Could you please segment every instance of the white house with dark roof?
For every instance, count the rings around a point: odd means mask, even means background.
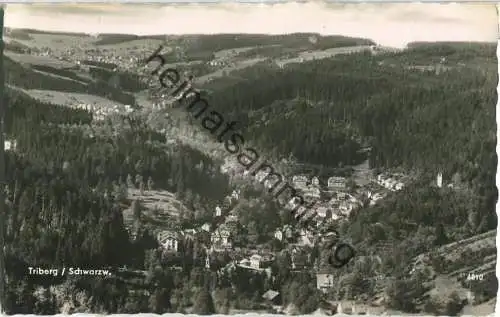
[[[319,199],[321,196],[321,191],[319,188],[311,186],[310,186],[305,189],[304,190],[304,198],[306,198]]]
[[[315,209],[314,209],[318,217],[323,218],[323,219],[327,217],[329,209],[331,212],[331,208],[328,205],[322,204],[320,205],[315,206]]]
[[[308,177],[304,175],[297,175],[292,177],[292,183],[295,188],[300,189],[306,188],[309,181]]]
[[[5,140],[4,143],[4,150],[8,151],[9,150],[15,150],[17,145],[17,142],[14,140]]]
[[[401,190],[404,186],[404,183],[400,180],[405,177],[404,176],[399,174],[394,175],[394,177],[391,177],[387,175],[382,174],[378,174],[376,178],[376,181],[379,185],[384,187],[392,191],[397,191]]]
[[[342,215],[347,216],[354,210],[355,205],[352,203],[348,201],[341,201],[339,205],[339,210]]]
[[[328,178],[327,183],[327,187],[330,189],[342,189],[346,188],[346,178],[342,177],[333,176],[333,177]]]
[[[255,269],[260,269],[268,267],[272,262],[274,258],[270,255],[265,255],[255,254],[250,257],[250,266]]]
[[[300,203],[300,199],[297,197],[293,197],[285,206],[284,208],[288,210],[292,210],[297,207]]]
[[[240,190],[233,190],[232,194],[231,195],[232,198],[236,200],[239,200],[240,196]]]
[[[157,238],[160,245],[165,251],[176,252],[178,251],[179,244],[180,240],[180,236],[177,232],[169,231],[162,231],[158,233]]]
[[[279,292],[272,290],[267,290],[262,296],[262,298],[266,300],[267,302],[272,304],[275,305],[279,305],[281,300]]]
[[[316,279],[317,289],[325,293],[332,288],[333,288],[334,284],[334,278],[333,273],[331,269],[325,268],[321,268],[316,274]]]
[[[280,228],[277,228],[274,234],[274,236],[277,240],[282,241],[285,239],[294,237],[293,236],[293,230],[291,226],[290,225],[286,225]]]
[[[205,231],[206,232],[210,232],[211,230],[211,224],[209,223],[205,223],[201,226],[201,230]]]
[[[215,211],[215,217],[220,217],[222,214],[222,208],[221,210],[220,206],[216,206]]]

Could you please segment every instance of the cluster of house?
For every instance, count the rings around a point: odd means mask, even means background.
[[[140,58],[131,54],[126,56],[116,55],[113,53],[106,53],[100,52],[96,54],[86,54],[85,57],[86,60],[103,63],[115,64],[122,68],[127,69],[131,68],[137,64],[140,60]]]
[[[238,218],[233,212],[229,212],[229,214],[224,217],[224,222],[214,229],[210,223],[205,223],[198,228],[191,229],[187,229],[181,232],[177,232],[169,230],[165,230],[158,233],[157,238],[160,245],[164,251],[171,252],[179,252],[179,242],[183,239],[193,239],[198,236],[202,235],[202,239],[206,244],[211,246],[210,249],[214,251],[221,251],[233,248],[232,247],[232,241],[237,230]],[[230,204],[240,199],[240,190],[234,190],[231,194],[226,197],[227,202]],[[223,217],[223,210],[220,206],[216,206],[214,212],[214,217],[217,218]]]
[[[453,68],[452,67],[444,65],[446,62],[446,58],[442,57],[439,63],[437,63],[433,65],[412,65],[406,66],[407,69],[414,70],[422,72],[426,72],[435,73],[435,75],[438,75],[444,72],[448,71]]]
[[[42,50],[36,52],[38,55],[42,54],[45,56],[51,56],[62,60],[75,62],[81,67],[85,67],[83,60],[111,64],[115,64],[119,66],[119,68],[126,69],[134,69],[141,60],[143,51],[148,51],[156,49],[156,47],[142,49],[139,47],[134,47],[134,50],[129,50],[121,54],[116,54],[116,51],[109,49],[89,49],[83,46],[76,47],[72,47],[62,51]],[[35,55],[34,51],[31,54]]]
[[[376,182],[381,186],[392,191],[398,191],[404,188],[404,184],[402,181],[404,177],[404,176],[400,174],[388,175],[383,174],[379,174],[376,178]]]
[[[333,221],[342,217],[347,217],[355,209],[362,206],[361,201],[352,195],[348,193],[344,192],[334,192],[328,202],[320,204],[316,207],[316,212],[319,217],[324,218],[331,218]]]
[[[93,115],[93,119],[98,121],[106,119],[104,118],[111,114],[129,114],[135,110],[129,105],[114,105],[110,107],[107,107],[95,104],[79,104],[73,107],[79,109],[85,110],[91,112]]]
[[[310,179],[304,175],[297,175],[292,178],[292,183],[294,188],[302,192],[306,200],[313,200],[317,202],[314,207],[315,213],[319,218],[335,220],[343,216],[348,216],[350,212],[351,212],[360,205],[360,201],[352,195],[346,192],[347,188],[347,178],[335,176],[328,178],[326,188],[321,186],[319,178],[315,176]],[[327,199],[319,201],[322,197]]]
[[[183,231],[163,230],[157,234],[157,240],[164,251],[175,253],[179,251],[179,247],[182,241],[189,239],[201,238],[206,244],[211,246],[211,250],[220,251],[232,249],[236,226],[234,217],[231,217],[228,221],[216,228],[212,228],[211,224],[207,223],[204,224],[198,228],[192,229],[187,229]]]
[[[439,188],[444,188],[442,187],[451,188],[459,188],[461,187],[460,182],[460,176],[457,172],[449,181],[452,181],[446,184],[443,179],[443,173],[439,171],[436,177],[436,186]],[[458,179],[454,178],[457,177],[458,177]]]
[[[275,259],[273,254],[263,253],[256,253],[247,258],[244,258],[238,262],[238,266],[245,268],[256,270],[263,271],[269,268]]]

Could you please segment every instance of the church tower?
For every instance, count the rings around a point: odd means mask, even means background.
[[[439,172],[437,176],[437,177],[436,181],[437,185],[438,188],[442,188],[443,176],[441,172]]]

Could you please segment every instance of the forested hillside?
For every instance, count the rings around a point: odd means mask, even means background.
[[[345,276],[344,286],[350,285],[351,293],[347,292],[343,296],[368,296],[367,285],[373,288],[374,295],[380,282],[366,282],[378,274],[390,277],[401,283],[414,257],[449,242],[456,241],[496,228],[495,206],[497,197],[495,178],[497,159],[495,152],[496,136],[495,112],[497,76],[494,44],[439,43],[435,44],[410,44],[410,49],[399,53],[375,55],[359,54],[293,65],[282,69],[264,65],[232,74],[246,79],[218,88],[210,95],[210,102],[219,112],[243,122],[248,139],[279,157],[286,157],[291,152],[301,162],[335,166],[355,164],[364,158],[358,152],[364,143],[371,148],[369,158],[370,166],[381,170],[396,169],[416,176],[416,181],[400,192],[391,194],[380,204],[362,209],[352,215],[350,222],[341,228],[341,234],[351,237],[361,255],[382,258],[382,265],[369,261],[338,272],[338,277]],[[409,302],[412,296],[420,298],[428,289],[422,289],[413,293],[404,291],[401,284],[395,293],[388,285],[387,291],[392,297],[392,304],[398,309],[411,312],[423,308],[416,303],[403,307],[393,303]],[[446,184],[453,183],[452,187],[440,189],[432,185],[438,172],[443,172]],[[411,290],[418,279],[406,281],[406,290]],[[491,276],[486,283],[494,288],[495,278]],[[206,88],[218,87],[215,81]],[[481,300],[486,300],[494,295],[490,293]],[[483,265],[477,257],[477,267]],[[427,66],[422,70],[413,66]]]
[[[91,136],[84,133],[91,121],[92,115],[82,110],[72,110],[66,107],[41,103],[15,91],[8,90],[9,111],[6,120],[7,138],[17,140],[17,150],[8,152],[7,161],[7,197],[9,204],[6,251],[8,279],[8,304],[6,308],[9,313],[53,313],[55,302],[50,295],[40,307],[31,306],[33,295],[30,291],[41,286],[57,285],[63,282],[74,287],[73,292],[81,291],[90,296],[92,291],[105,292],[116,285],[117,281],[102,284],[97,280],[78,285],[78,280],[55,278],[26,278],[27,266],[61,267],[65,265],[99,268],[109,267],[114,273],[123,264],[144,270],[146,249],[156,247],[151,242],[151,235],[146,231],[134,241],[125,229],[122,216],[123,204],[129,204],[127,197],[127,181],[137,182],[134,186],[140,187],[145,183],[176,192],[179,198],[190,204],[196,204],[211,208],[214,201],[221,201],[227,194],[227,179],[219,174],[211,160],[195,150],[181,146],[169,152],[155,144],[163,138],[155,132],[142,127],[140,133],[126,128],[117,137],[112,134],[119,122],[107,122]],[[114,311],[104,298],[94,298],[86,309]],[[184,265],[189,265],[191,256],[186,256]],[[73,125],[74,129],[67,129],[60,124]],[[123,253],[125,249],[132,252]]]
[[[374,44],[373,41],[362,38],[357,38],[341,36],[325,36],[314,33],[294,33],[282,35],[250,34],[236,34],[193,35],[176,36],[176,35],[153,35],[140,36],[125,34],[101,34],[100,39],[95,45],[103,45],[116,44],[139,39],[157,39],[166,40],[173,44],[187,45],[187,51],[198,52],[211,51],[212,53],[221,50],[257,46],[278,45],[289,48],[299,46],[314,49],[324,49],[337,47]],[[315,36],[315,40],[310,39]]]
[[[441,168],[452,174],[460,169],[461,174],[470,175],[469,169],[483,159],[491,160],[494,155],[495,136],[494,111],[496,77],[493,70],[495,49],[492,44],[475,57],[483,63],[482,68],[462,66],[450,62],[450,70],[440,73],[415,71],[404,67],[404,63],[413,63],[413,56],[430,55],[427,48],[422,52],[415,50],[391,55],[375,56],[360,54],[293,65],[282,70],[263,66],[235,73],[247,79],[215,91],[210,97],[210,101],[220,112],[238,119],[249,129],[252,140],[265,147],[278,147],[284,156],[289,151],[304,160],[315,161],[328,165],[336,162],[349,163],[350,158],[342,158],[344,151],[333,153],[324,150],[324,144],[339,134],[333,125],[341,125],[356,136],[370,141],[372,149],[371,161],[373,166],[386,167],[403,165],[407,167],[434,170]],[[330,124],[308,124],[313,118],[325,120]],[[299,137],[305,141],[300,148],[296,146]],[[461,53],[457,50],[445,56],[454,56]],[[385,60],[400,63],[391,67]],[[441,57],[441,49],[436,49],[435,56]],[[287,106],[292,99],[300,103]],[[272,129],[273,133],[261,133],[268,130]],[[485,66],[489,73],[483,74]]]

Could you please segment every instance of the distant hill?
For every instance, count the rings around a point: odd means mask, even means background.
[[[99,34],[98,39],[95,43],[95,45],[108,45],[117,44],[134,40],[138,39],[142,38],[141,37],[137,35],[125,34]]]
[[[24,28],[5,28],[7,32],[9,32],[10,36],[16,37],[13,35],[21,36],[21,34],[38,34],[57,35],[76,36],[85,37],[89,36],[88,34],[84,33],[73,32],[53,31],[40,30],[36,29]]]
[[[152,35],[140,36],[124,34],[99,34],[99,40],[94,44],[103,45],[116,44],[133,40],[142,39],[161,39],[184,45],[187,52],[197,51],[199,52],[208,51],[212,52],[227,49],[256,46],[277,45],[290,48],[299,46],[312,49],[324,49],[337,47],[363,45],[374,45],[375,43],[369,39],[345,37],[346,36],[324,36],[313,33],[292,33],[294,34],[278,35],[250,34],[239,34],[191,35],[176,36],[166,35]]]
[[[475,59],[482,58],[495,58],[496,54],[496,43],[484,42],[413,42],[406,45],[410,54],[414,55],[414,58],[421,58],[424,62],[426,58],[437,57],[442,57],[446,59],[444,62],[464,62]]]
[[[466,49],[470,49],[477,50],[486,47],[496,47],[496,42],[476,42],[454,41],[445,41],[433,42],[417,41],[415,42],[411,42],[407,44],[407,48],[421,48],[428,47],[426,48],[447,47],[451,47],[457,49],[457,48]]]
[[[6,51],[10,51],[16,53],[25,53],[28,49],[29,51],[29,46],[27,46],[19,42],[14,40],[10,40],[5,42],[5,49]]]

